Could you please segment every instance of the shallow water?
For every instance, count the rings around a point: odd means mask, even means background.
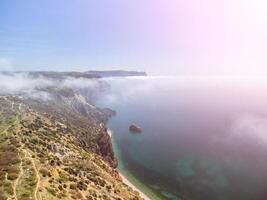
[[[218,79],[212,78],[151,77],[149,78],[114,78],[106,79],[111,86],[98,101],[99,105],[109,107],[117,111],[117,115],[111,119],[108,125],[113,131],[113,140],[120,153],[119,159],[124,171],[130,174],[142,183],[151,191],[163,199],[178,200],[183,199],[210,200],[238,200],[267,199],[267,169],[267,81],[254,79],[222,78]],[[143,134],[130,134],[129,127],[133,122],[143,127]]]

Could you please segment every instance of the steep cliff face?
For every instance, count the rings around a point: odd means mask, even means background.
[[[100,134],[100,135],[98,139],[97,140],[97,144],[99,148],[99,152],[102,157],[114,168],[116,168],[118,165],[117,159],[115,157],[113,150],[111,139],[106,129]]]

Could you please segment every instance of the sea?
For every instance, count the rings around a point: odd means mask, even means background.
[[[109,78],[104,79],[110,85],[98,98],[98,107],[108,107],[116,111],[116,115],[108,121],[108,127],[112,132],[112,138],[114,150],[119,162],[119,170],[137,187],[153,200],[267,200],[267,79],[258,77],[184,77],[131,77]],[[139,134],[130,133],[129,126],[133,123],[141,127],[143,131]]]

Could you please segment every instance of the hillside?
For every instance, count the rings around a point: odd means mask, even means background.
[[[135,200],[142,199],[137,192],[133,191],[130,187],[123,183],[121,178],[116,168],[117,162],[112,149],[111,139],[107,132],[105,125],[106,121],[115,113],[109,109],[99,109],[92,104],[86,99],[90,99],[89,92],[64,86],[48,87],[43,87],[39,85],[35,92],[44,92],[50,97],[46,99],[32,97],[29,93],[22,92],[9,94],[1,94],[0,99],[0,200],[14,199],[19,200],[28,200],[32,199],[39,200],[74,199],[95,200],[93,199]]]

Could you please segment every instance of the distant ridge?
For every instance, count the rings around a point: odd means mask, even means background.
[[[63,79],[67,77],[78,78],[85,78],[89,79],[94,78],[100,78],[100,76],[96,74],[90,74],[82,72],[74,72],[76,71],[70,72],[63,72],[45,71],[32,71],[28,72],[30,76],[31,76],[35,78],[41,75],[42,76],[46,78],[55,79]]]
[[[145,72],[132,71],[116,70],[111,70],[107,71],[88,71],[84,73],[86,73],[94,75],[98,75],[102,77],[118,77],[135,76],[147,76],[147,73]]]
[[[46,78],[52,79],[56,79],[61,80],[67,78],[65,77],[78,78],[83,78],[90,79],[94,78],[111,77],[118,77],[137,76],[147,76],[147,73],[145,72],[133,71],[117,70],[113,70],[101,71],[94,70],[90,71],[87,71],[83,72],[73,71],[66,72],[62,71],[63,72],[55,71],[26,71],[8,72],[1,72],[0,70],[0,73],[7,75],[13,75],[17,73],[28,73],[29,76],[33,78],[38,78],[36,77],[42,76]]]

